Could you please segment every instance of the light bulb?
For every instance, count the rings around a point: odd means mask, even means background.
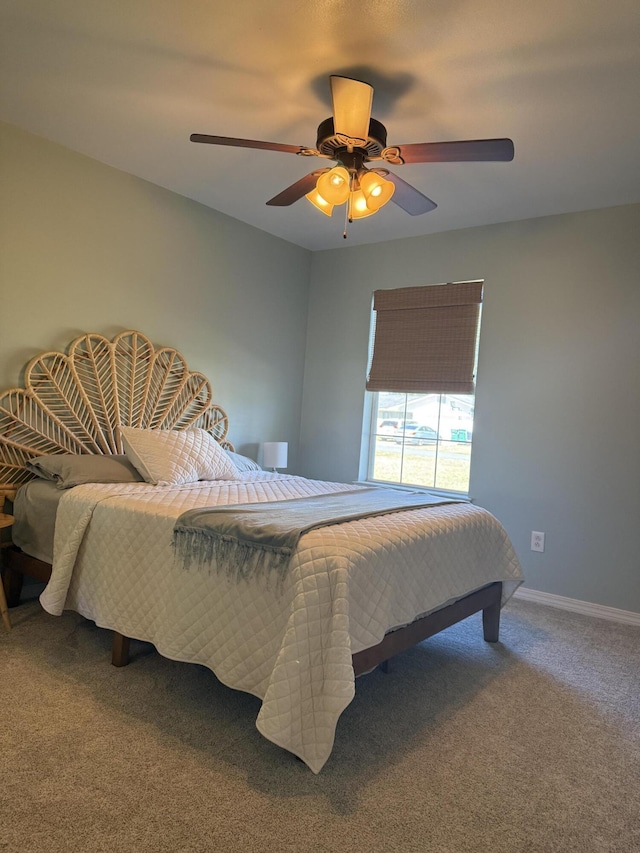
[[[346,168],[342,166],[337,166],[318,177],[316,188],[318,192],[327,203],[334,205],[344,203],[349,196],[349,174]]]
[[[334,205],[326,201],[320,194],[315,187],[312,191],[305,196],[314,206],[324,214],[331,217]]]
[[[367,217],[374,214],[376,211],[369,208],[364,194],[362,190],[356,190],[351,194],[350,203],[349,218],[354,220]]]
[[[360,186],[365,198],[367,207],[374,212],[378,210],[391,199],[395,189],[395,185],[390,181],[385,179],[381,176],[374,172],[367,171],[359,176]]]

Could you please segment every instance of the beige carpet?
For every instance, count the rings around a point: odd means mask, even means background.
[[[521,851],[640,852],[640,634],[639,630],[518,601],[504,611],[500,645],[484,644],[478,615],[397,658],[389,676],[377,672],[358,680],[356,697],[339,722],[334,753],[319,776],[262,737],[254,727],[259,700],[223,687],[206,668],[164,660],[145,644],[134,643],[134,663],[120,670],[109,665],[110,635],[72,613],[51,618],[33,600],[11,611],[14,631],[0,635],[0,711],[1,715],[0,852],[167,853],[226,851],[413,853],[517,853]]]

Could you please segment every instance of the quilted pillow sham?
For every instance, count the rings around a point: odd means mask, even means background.
[[[223,449],[211,435],[201,428],[178,430],[146,429],[130,427],[121,427],[120,431],[126,456],[148,483],[156,485],[179,485],[200,480],[232,480],[238,477],[237,470]]]
[[[125,483],[144,482],[143,478],[125,455],[57,454],[53,455],[44,455],[30,459],[25,466],[29,471],[42,479],[54,481],[59,489],[65,489],[89,483]]]

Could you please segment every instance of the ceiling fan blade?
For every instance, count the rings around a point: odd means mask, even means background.
[[[333,109],[334,129],[336,134],[341,134],[348,137],[358,139],[364,139],[368,138],[373,96],[373,87],[366,83],[349,78],[332,75],[330,81]]]
[[[391,200],[412,216],[419,215],[430,211],[438,207],[433,201],[424,195],[411,185],[393,173],[390,173],[385,177],[395,185],[395,190]]]
[[[296,154],[300,153],[305,147],[299,146],[268,142],[202,134],[195,133],[190,135],[190,141],[198,143],[204,143],[237,147],[270,150]]]
[[[318,170],[308,174],[265,203],[270,206],[287,206],[292,204],[297,201],[311,191],[316,185],[319,175],[329,170],[327,168],[322,170]]]
[[[406,164],[417,163],[440,162],[485,161],[512,161],[514,156],[514,145],[511,139],[505,138],[492,139],[410,144],[393,147],[398,149],[402,159]]]

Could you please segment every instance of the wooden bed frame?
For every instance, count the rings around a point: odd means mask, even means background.
[[[123,425],[150,428],[180,429],[202,426],[224,447],[234,449],[226,437],[229,423],[225,412],[213,402],[210,382],[200,373],[188,371],[184,357],[172,347],[157,348],[140,331],[123,331],[111,341],[99,334],[85,334],[71,342],[67,352],[47,352],[35,357],[25,368],[25,387],[12,389],[0,395],[0,498],[12,499],[18,486],[33,478],[24,465],[33,456],[55,453],[83,453],[114,454],[123,452],[118,427]],[[355,676],[387,663],[390,658],[477,612],[482,611],[484,640],[498,642],[502,584],[497,581],[469,594],[459,600],[386,635],[379,644],[352,655]],[[13,546],[5,549],[3,583],[9,608],[18,605],[25,575],[46,583],[51,576],[51,565],[29,556]],[[128,664],[130,639],[114,631],[112,661],[116,667]]]
[[[499,638],[502,586],[502,582],[495,582],[473,592],[451,604],[415,621],[407,626],[388,633],[379,644],[356,653],[352,657],[355,676],[369,671],[379,665],[385,665],[389,659],[477,612],[482,611],[484,641],[495,643]],[[46,584],[51,574],[51,565],[29,556],[13,546],[5,552],[5,592],[9,608],[18,605],[24,576],[28,576]],[[130,638],[114,631],[111,662],[115,667],[123,667],[129,663]]]

